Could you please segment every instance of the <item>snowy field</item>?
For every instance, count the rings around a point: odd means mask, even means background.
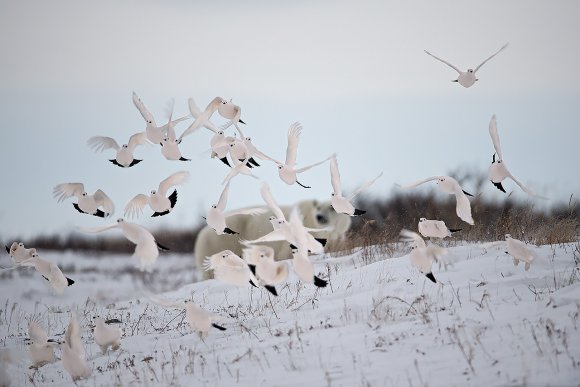
[[[96,386],[172,385],[193,386],[237,385],[260,386],[422,386],[509,385],[578,385],[580,378],[580,242],[562,245],[532,247],[540,257],[526,273],[522,264],[516,267],[502,246],[487,247],[481,244],[460,244],[450,248],[450,259],[455,262],[446,269],[434,266],[434,275],[442,283],[434,285],[411,265],[404,244],[391,246],[389,257],[381,251],[359,251],[343,257],[315,256],[317,272],[330,281],[328,287],[317,290],[291,276],[286,286],[279,286],[276,299],[263,289],[227,287],[213,280],[196,282],[195,261],[191,255],[161,255],[153,274],[139,274],[128,256],[88,256],[38,252],[55,262],[76,282],[61,296],[54,295],[47,283],[33,271],[10,271],[0,275],[0,350],[7,348],[22,356],[18,363],[7,368],[13,385],[69,386],[73,383],[60,361],[32,370],[26,355],[27,321],[33,318],[48,330],[49,337],[61,339],[73,308],[78,313],[92,376],[77,385]],[[190,299],[223,317],[220,323],[227,331],[212,330],[204,341],[189,329],[180,310],[161,307],[150,302],[145,293],[160,293],[172,300]],[[124,333],[120,350],[102,355],[92,336],[93,317],[119,318]],[[9,264],[5,253],[0,262]]]

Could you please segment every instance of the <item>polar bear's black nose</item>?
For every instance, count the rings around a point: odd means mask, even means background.
[[[316,215],[317,223],[324,224],[328,223],[328,220],[326,216],[320,213]]]

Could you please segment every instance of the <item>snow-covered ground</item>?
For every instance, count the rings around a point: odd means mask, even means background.
[[[526,273],[522,264],[516,267],[502,246],[486,247],[481,244],[462,244],[449,248],[454,265],[443,268],[434,267],[434,274],[442,284],[433,284],[411,266],[405,246],[393,246],[393,257],[361,251],[342,257],[316,256],[316,270],[330,281],[325,290],[301,283],[293,274],[286,285],[278,287],[279,296],[275,298],[262,289],[230,287],[212,280],[195,283],[195,262],[192,256],[162,255],[153,274],[143,275],[135,270],[129,256],[89,256],[38,252],[43,256],[59,263],[66,275],[78,281],[61,296],[54,295],[45,281],[32,271],[11,271],[0,275],[0,350],[7,348],[25,355],[28,319],[33,317],[47,329],[50,337],[62,338],[72,308],[78,312],[92,376],[77,384],[91,386],[171,385],[332,386],[577,385],[580,381],[580,242],[564,245],[532,247],[540,257]],[[190,331],[180,310],[164,308],[150,302],[144,294],[164,292],[166,298],[180,301],[189,298],[223,317],[220,323],[227,331],[212,330],[204,341]],[[72,380],[59,361],[36,370],[30,368],[26,356],[7,369],[14,385],[69,386]],[[94,316],[121,319],[124,333],[121,350],[103,355],[91,336]]]

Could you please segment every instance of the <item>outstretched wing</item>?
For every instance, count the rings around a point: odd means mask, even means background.
[[[432,54],[426,50],[424,50],[425,53],[431,56],[437,60],[447,65],[452,68],[460,74],[461,74],[461,72],[457,67],[446,61]]]
[[[471,225],[474,225],[474,221],[471,214],[471,208],[470,203],[467,197],[460,188],[455,193],[457,203],[456,204],[456,213],[459,218]]]
[[[267,182],[263,182],[260,188],[260,192],[263,199],[267,205],[275,215],[277,219],[281,220],[285,220],[285,217],[281,209],[275,200],[270,190],[269,186]]]
[[[132,199],[128,202],[124,210],[124,216],[129,218],[133,218],[138,217],[142,214],[144,208],[149,202],[149,196],[142,194],[138,194]]]
[[[296,162],[298,143],[299,145],[299,138],[302,128],[298,122],[294,122],[290,127],[288,131],[288,142],[286,156],[285,164],[288,166],[294,166]]]
[[[105,212],[105,216],[109,216],[113,214],[114,212],[114,204],[112,200],[101,190],[99,188],[94,194],[95,201],[98,205],[102,205],[104,208]]]
[[[333,192],[338,196],[342,196],[341,188],[340,173],[338,168],[336,156],[331,158],[330,163],[331,184],[333,188]]]
[[[113,223],[113,224],[105,226],[97,227],[80,227],[79,230],[83,232],[90,233],[97,233],[105,231],[113,228],[117,228],[118,227],[118,223]]]
[[[498,134],[496,118],[495,114],[494,114],[491,119],[489,125],[489,133],[491,137],[496,153],[498,156],[499,160],[503,160],[503,158],[500,143],[499,134]]]
[[[379,175],[372,180],[366,182],[362,185],[355,191],[349,196],[348,200],[350,201],[355,198],[358,194],[365,190],[373,184],[383,175],[383,172],[382,171]]]
[[[258,215],[266,212],[267,210],[263,208],[259,207],[252,207],[248,208],[243,208],[241,209],[224,212],[224,217],[229,217],[235,215]]]
[[[229,189],[229,181],[228,181],[221,193],[217,205],[217,209],[223,212],[227,204]]]
[[[309,165],[295,170],[296,173],[301,173],[308,170],[325,162],[331,159],[337,155],[335,154],[332,155],[321,161],[314,164]]]
[[[110,137],[100,136],[96,136],[90,138],[87,142],[88,146],[92,149],[97,152],[101,152],[107,149],[112,148],[118,151],[120,147],[116,141]]]
[[[153,126],[157,126],[154,118],[150,111],[147,109],[142,101],[133,90],[132,97],[132,99],[135,106],[139,111],[146,122],[150,122]]]
[[[413,243],[415,247],[426,247],[426,245],[423,239],[420,235],[416,233],[406,229],[402,229],[400,232],[400,240],[404,242],[409,242]]]
[[[440,178],[442,176],[433,176],[417,182],[406,185],[402,185],[396,184],[401,188],[407,189],[409,188],[413,188],[430,181],[436,180]]]
[[[129,139],[127,148],[131,151],[133,151],[134,150],[136,146],[141,145],[149,144],[147,137],[146,132],[138,132],[140,133],[133,134]]]
[[[159,193],[162,195],[166,195],[167,192],[172,186],[181,185],[190,177],[190,173],[186,171],[179,171],[174,173],[159,183]]]
[[[72,196],[81,197],[84,190],[84,185],[81,183],[64,183],[58,185],[54,187],[53,192],[55,199],[56,197],[59,203],[66,199]]]
[[[522,183],[518,180],[508,171],[509,175],[507,176],[510,178],[525,192],[529,195],[532,196],[536,197],[541,199],[548,200],[548,198],[535,194],[532,190],[527,187]]]
[[[496,52],[486,59],[479,65],[474,69],[474,73],[475,73],[487,62],[498,54],[505,49],[508,45],[508,43],[506,43]]]

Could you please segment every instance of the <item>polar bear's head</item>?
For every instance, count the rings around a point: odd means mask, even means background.
[[[320,202],[316,200],[306,200],[300,202],[298,205],[301,213],[304,217],[303,222],[306,227],[315,228],[333,227],[333,230],[324,235],[329,239],[329,242],[336,242],[341,240],[350,227],[351,223],[351,218],[347,215],[337,213],[331,206],[330,202]]]

